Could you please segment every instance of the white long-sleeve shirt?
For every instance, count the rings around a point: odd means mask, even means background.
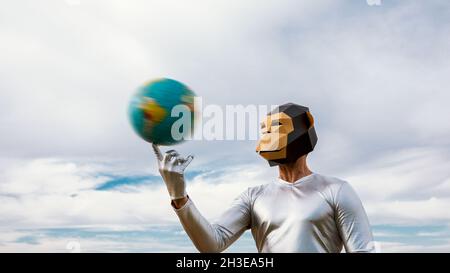
[[[210,224],[201,214],[190,198],[183,207],[175,210],[185,230],[194,244],[200,252],[220,252],[224,250],[242,235],[245,230],[250,229],[254,238],[258,252],[340,252],[344,246],[347,252],[370,252],[374,251],[373,239],[369,222],[361,202],[357,195],[348,183],[339,179],[316,174],[312,174],[292,183],[280,179],[264,185],[249,188],[243,192],[214,224]]]

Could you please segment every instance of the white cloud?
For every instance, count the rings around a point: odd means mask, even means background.
[[[169,204],[169,199],[163,182],[149,185],[128,185],[107,191],[97,191],[96,187],[107,181],[109,172],[119,174],[118,169],[125,169],[116,162],[105,164],[80,160],[44,159],[12,163],[0,178],[1,226],[19,237],[25,236],[12,230],[52,228],[87,228],[92,231],[100,231],[109,230],[118,232],[128,230],[141,231],[153,226],[179,226],[177,218]],[[352,184],[360,195],[373,225],[437,226],[448,225],[450,219],[447,210],[450,204],[450,200],[442,189],[443,180],[438,177],[448,176],[448,161],[442,152],[416,149],[399,152],[359,166],[355,166],[354,171],[341,176]],[[210,169],[188,181],[188,193],[207,218],[212,220],[220,215],[237,195],[248,187],[270,182],[277,177],[276,169],[252,165],[223,166],[220,170],[206,165],[190,170]],[[109,251],[120,251],[121,244],[87,242],[88,248],[94,251],[106,250],[110,247]],[[57,239],[46,236],[39,241],[41,245],[33,245],[30,249],[38,250],[51,249],[53,240],[61,247],[61,239],[66,241],[72,238]],[[386,242],[386,250],[414,250],[404,245],[392,245]],[[13,241],[3,241],[8,246],[1,251],[10,249],[22,243]],[[389,238],[396,239],[403,238],[402,233],[390,234]],[[386,231],[376,232],[376,237],[386,237]],[[141,246],[127,245],[137,251]],[[424,231],[416,236],[421,236],[429,231]],[[422,166],[434,166],[431,170]]]
[[[67,160],[47,159],[37,159],[29,162],[24,162],[9,167],[0,179],[0,199],[2,204],[0,211],[2,226],[6,226],[18,228],[44,227],[114,225],[144,225],[175,223],[177,219],[171,207],[169,198],[162,180],[158,185],[140,186],[126,185],[122,190],[98,191],[96,187],[110,180],[106,165],[71,162]],[[201,207],[205,207],[205,214],[211,217],[217,217],[231,201],[248,186],[260,184],[265,181],[263,173],[251,166],[241,166],[237,168],[224,170],[230,173],[221,174],[215,179],[213,172],[198,176],[190,182],[188,188],[191,195]],[[112,173],[118,172],[114,166],[108,166]],[[213,177],[207,179],[202,176],[206,175]]]
[[[112,252],[192,252],[194,247],[188,246],[183,246],[174,242],[163,242],[155,238],[142,237],[137,240],[132,240],[126,237],[124,238],[116,235],[106,236],[92,236],[85,238],[74,235],[58,236],[50,236],[44,232],[34,231],[23,231],[19,232],[3,231],[0,234],[0,252],[4,253],[11,252],[23,252],[28,253],[41,252],[64,252],[69,253],[73,251],[73,247],[79,248],[79,251],[84,253],[101,252],[111,253]],[[30,242],[24,242],[20,240],[26,240],[31,237]]]
[[[145,231],[152,227],[162,231],[164,226],[181,228],[170,204],[168,195],[162,180],[159,184],[140,186],[127,185],[108,191],[100,191],[95,188],[109,180],[109,174],[126,175],[130,172],[121,173],[116,170],[122,167],[116,163],[107,162],[107,164],[89,161],[53,159],[36,159],[29,161],[22,161],[9,164],[0,178],[0,221],[3,232],[0,238],[0,252],[14,251],[23,252],[67,252],[66,244],[73,241],[81,244],[83,252],[110,252],[143,251],[147,252],[162,251],[194,251],[192,245],[184,246],[176,242],[165,242],[162,238],[144,239],[136,243],[129,237],[120,237],[120,232],[129,231]],[[240,166],[201,174],[188,184],[188,191],[206,217],[212,219],[220,215],[236,196],[248,187],[266,182],[267,174],[252,166]],[[101,233],[107,231],[115,232],[112,238],[80,238],[69,235],[60,236],[48,235],[38,230],[62,228],[78,229]],[[21,238],[32,238],[31,242],[18,240]]]
[[[369,214],[375,224],[440,224],[450,223],[450,215],[446,209],[450,204],[448,181],[450,174],[448,167],[450,160],[446,151],[425,149],[414,149],[402,150],[381,156],[377,160],[356,166],[346,174],[341,174],[354,185],[364,201]]]

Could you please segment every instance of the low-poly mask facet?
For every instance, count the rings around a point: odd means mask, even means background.
[[[255,151],[268,161],[271,166],[295,162],[300,157],[312,151],[317,143],[317,136],[314,127],[314,120],[307,107],[291,103],[287,103],[278,107],[267,115],[266,119],[261,123],[261,137]]]

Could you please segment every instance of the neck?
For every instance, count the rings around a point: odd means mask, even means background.
[[[296,160],[295,162],[281,165],[279,165],[279,177],[285,181],[293,183],[301,178],[309,175],[313,172],[308,168],[306,160],[306,155],[305,155]]]

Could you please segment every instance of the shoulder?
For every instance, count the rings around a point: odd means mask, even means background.
[[[344,186],[350,185],[348,183],[348,182],[339,178],[324,175],[315,173],[314,176],[314,185],[315,185],[324,189],[329,189],[334,191],[338,191]]]
[[[353,192],[351,185],[346,181],[339,178],[319,174],[315,174],[315,180],[313,184],[317,191],[319,191],[332,203],[336,203],[337,199],[339,199],[342,192]]]
[[[241,199],[245,201],[245,202],[252,203],[260,196],[263,194],[270,185],[270,183],[266,183],[268,184],[257,185],[259,186],[248,187],[245,191],[241,193],[240,198]]]
[[[247,188],[247,192],[249,197],[254,200],[255,199],[260,195],[265,192],[265,191],[269,186],[271,184],[267,183],[269,184],[264,184],[252,187]]]
[[[351,185],[346,181],[333,177],[321,176],[321,181],[322,179],[324,184],[328,185],[327,190],[324,191],[327,199],[335,208],[339,208],[349,210],[353,210],[357,208],[361,208],[362,204],[360,199],[358,195]]]

